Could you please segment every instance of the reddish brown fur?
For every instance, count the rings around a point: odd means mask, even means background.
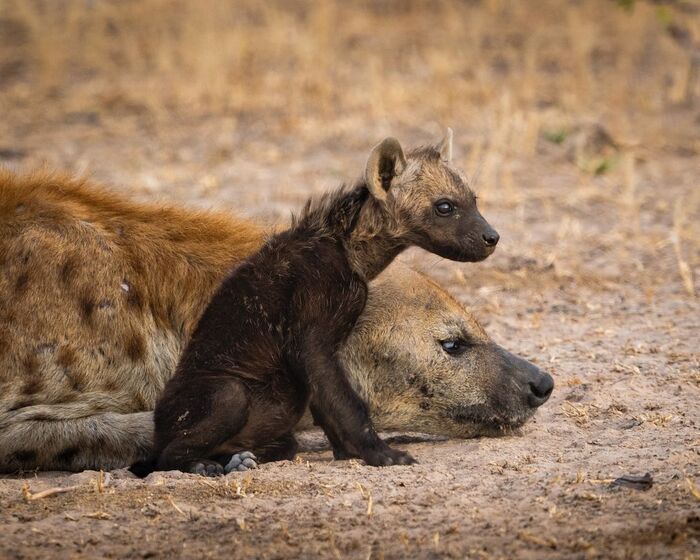
[[[223,274],[259,246],[264,231],[259,226],[222,215],[133,202],[83,181],[57,174],[37,173],[25,177],[0,171],[0,261],[5,263],[0,274],[0,386],[3,396],[0,406],[0,424],[11,421],[5,413],[35,404],[67,403],[80,394],[83,402],[115,399],[123,410],[151,409],[173,365],[163,358],[158,346],[165,344],[177,353],[181,343],[188,335]],[[22,411],[25,417],[36,411],[30,408]],[[110,364],[119,362],[118,375]],[[65,320],[76,316],[80,321]]]

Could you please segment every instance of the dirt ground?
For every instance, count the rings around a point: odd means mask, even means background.
[[[190,558],[232,556],[247,558],[700,558],[700,181],[700,109],[687,94],[685,100],[657,53],[674,48],[659,31],[633,47],[646,56],[644,80],[656,79],[671,91],[663,103],[641,93],[620,102],[618,82],[611,82],[606,94],[570,103],[566,98],[516,99],[525,84],[489,78],[490,87],[504,86],[496,101],[459,100],[440,90],[432,120],[413,110],[424,100],[409,99],[392,113],[397,93],[368,92],[374,106],[353,108],[357,99],[339,96],[343,111],[324,110],[332,95],[312,89],[323,103],[309,110],[310,94],[291,89],[305,99],[264,114],[252,102],[244,108],[188,109],[181,98],[178,111],[157,112],[135,85],[130,99],[121,94],[124,82],[97,74],[31,91],[32,76],[1,66],[7,80],[0,90],[0,164],[21,171],[43,165],[88,174],[129,196],[224,209],[270,222],[283,222],[308,196],[360,175],[369,148],[386,133],[398,136],[406,146],[433,141],[441,135],[438,122],[454,126],[456,164],[480,178],[474,185],[482,211],[502,236],[496,253],[482,264],[458,264],[412,249],[402,259],[428,272],[474,311],[491,336],[502,346],[531,360],[555,376],[554,396],[519,433],[493,439],[449,440],[392,434],[420,463],[411,467],[372,468],[355,461],[334,462],[320,434],[307,434],[298,460],[264,465],[256,471],[211,480],[178,473],[155,473],[142,482],[123,470],[106,473],[27,473],[0,479],[0,558]],[[609,23],[651,29],[659,14],[641,2],[632,15],[611,15]],[[619,476],[649,474],[653,484],[633,487],[612,485]],[[482,43],[484,60],[512,51],[514,45]],[[597,69],[576,79],[595,93],[602,83]],[[579,53],[553,73],[553,84],[577,65]],[[630,79],[640,67],[621,65],[620,83]],[[507,62],[494,65],[496,74],[518,73]],[[422,66],[404,68],[420,84]],[[596,27],[595,10],[581,24]],[[319,76],[335,68],[324,59]],[[463,83],[483,78],[478,68]],[[62,488],[61,492],[42,497],[42,490]],[[603,33],[588,46],[591,51],[602,41]],[[169,76],[157,66],[153,76]],[[420,43],[413,55],[425,55]],[[2,19],[0,29],[14,29]]]

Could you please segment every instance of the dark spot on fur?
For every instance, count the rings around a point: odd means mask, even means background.
[[[40,392],[43,388],[43,380],[38,376],[33,376],[27,380],[24,384],[22,388],[22,394],[27,395],[32,395]]]
[[[58,404],[62,404],[74,402],[79,398],[79,394],[72,392],[68,393],[65,393],[59,397],[55,399],[54,403]]]
[[[29,274],[26,270],[18,276],[15,283],[15,291],[16,295],[21,295],[26,292],[29,281]]]
[[[34,450],[30,450],[19,450],[13,453],[10,458],[11,462],[16,462],[21,464],[33,462],[37,459],[37,452]]]
[[[52,421],[55,420],[55,419],[47,415],[39,414],[35,414],[37,415],[32,415],[31,420],[31,421],[40,422]]]
[[[116,392],[117,391],[119,387],[115,380],[109,379],[103,386],[104,391],[110,393]]]
[[[423,410],[429,410],[430,408],[430,404],[429,402],[424,400],[419,404],[419,407]]]
[[[132,284],[127,294],[127,304],[134,309],[141,311],[143,308],[143,301],[139,292]]]
[[[74,349],[68,346],[62,346],[59,350],[56,356],[56,363],[60,366],[65,369],[70,368],[76,361],[77,357]]]
[[[90,322],[95,306],[95,302],[90,298],[82,298],[80,302],[81,315],[86,322]]]
[[[187,235],[181,230],[172,230],[167,233],[167,240],[174,242],[182,242],[188,239]]]
[[[27,250],[22,254],[21,259],[22,264],[26,265],[29,263],[30,255],[31,257],[31,252]]]
[[[35,399],[29,395],[28,397],[20,400],[15,403],[12,407],[7,410],[12,411],[18,410],[35,404]]]
[[[144,338],[137,334],[135,332],[129,339],[126,345],[126,352],[129,358],[134,361],[139,361],[143,359],[146,351]]]
[[[76,392],[83,392],[86,381],[82,373],[78,370],[71,367],[76,363],[77,359],[76,351],[69,347],[62,347],[57,356],[56,361],[58,365],[62,367],[66,381],[72,390]]]
[[[75,371],[68,368],[64,368],[63,371],[65,377],[71,389],[76,392],[83,392],[85,383],[85,381],[81,373]]]
[[[137,253],[129,252],[126,255],[129,267],[135,276],[142,276],[145,272],[145,268],[143,259],[141,254]]]
[[[61,267],[59,271],[59,275],[61,282],[65,285],[70,285],[74,278],[76,277],[77,273],[78,264],[76,258],[73,256],[69,256],[64,262]]]
[[[60,463],[66,464],[70,464],[74,459],[76,455],[80,452],[80,448],[76,446],[72,446],[66,448],[55,456],[56,461]]]
[[[15,208],[15,212],[18,213],[22,213],[26,210],[26,206],[22,203],[18,203]]]
[[[167,318],[169,326],[177,332],[181,332],[183,326],[177,317],[176,307],[170,302],[167,307]]]
[[[433,396],[433,392],[430,389],[428,385],[424,383],[425,384],[421,384],[420,389],[420,391],[424,396],[431,397]]]
[[[141,394],[137,393],[133,393],[132,396],[137,411],[143,411],[150,410],[153,408],[153,404],[149,405],[142,396]]]
[[[35,376],[39,367],[39,361],[35,355],[32,355],[25,357],[22,363],[23,368],[28,376]]]

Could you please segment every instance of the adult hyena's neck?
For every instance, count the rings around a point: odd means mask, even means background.
[[[317,201],[309,201],[293,227],[310,230],[319,235],[335,237],[343,243],[350,264],[354,271],[369,282],[385,269],[408,245],[398,232],[398,228],[390,214],[377,200],[372,197],[364,183],[360,183],[350,189],[343,187],[336,191],[323,196]]]

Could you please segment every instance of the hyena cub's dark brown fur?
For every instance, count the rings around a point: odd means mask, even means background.
[[[412,244],[457,261],[480,261],[492,252],[499,237],[478,212],[474,195],[448,161],[451,148],[450,133],[439,148],[419,149],[405,156],[398,141],[390,137],[375,147],[369,158],[364,180],[351,189],[342,188],[315,203],[310,201],[290,229],[271,238],[260,250],[232,272],[214,296],[198,324],[173,378],[169,381],[155,411],[157,467],[211,475],[221,474],[229,457],[248,449],[264,462],[294,457],[297,447],[292,431],[308,405],[316,423],[322,427],[338,457],[360,457],[371,465],[413,464],[414,459],[406,453],[391,448],[378,437],[369,419],[366,405],[353,389],[337,355],[366,304],[367,282],[376,276],[403,250]]]

